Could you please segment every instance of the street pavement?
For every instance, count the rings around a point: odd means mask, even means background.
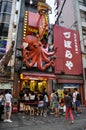
[[[49,114],[47,117],[41,116],[30,116],[29,114],[21,113],[16,113],[12,114],[11,118],[13,122],[11,123],[0,121],[0,130],[86,130],[86,129],[83,128],[86,126],[86,108],[84,107],[82,107],[82,113],[80,114],[73,113],[74,115],[74,117],[75,121],[73,125],[71,122],[69,117],[69,121],[65,121],[65,116],[61,115],[57,118],[53,115]]]

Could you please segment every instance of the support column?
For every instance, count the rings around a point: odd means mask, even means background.
[[[47,86],[47,90],[49,96],[50,95],[52,91],[52,80],[48,80]]]
[[[14,79],[13,90],[13,96],[14,98],[18,98],[19,94],[19,92],[18,89],[19,91],[18,87],[19,89],[18,83],[19,77],[17,73],[15,71],[14,75]]]
[[[84,82],[84,92],[85,104],[85,108],[86,106],[86,79]]]

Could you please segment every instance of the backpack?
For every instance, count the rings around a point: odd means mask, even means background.
[[[77,100],[81,101],[81,94],[79,92],[76,97],[76,101]]]
[[[0,107],[2,104],[2,98],[0,96]]]

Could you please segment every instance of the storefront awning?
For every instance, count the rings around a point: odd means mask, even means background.
[[[83,82],[83,79],[79,80],[81,79],[58,79],[58,83],[76,83],[83,84],[84,80]]]
[[[22,79],[28,79],[41,80],[54,79],[56,79],[56,76],[54,74],[50,74],[40,73],[30,73],[24,72],[21,74],[22,76],[21,80]],[[21,77],[21,76],[20,75],[20,77]]]

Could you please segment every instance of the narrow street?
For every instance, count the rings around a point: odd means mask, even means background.
[[[86,108],[82,108],[82,112],[83,113],[79,114],[74,113],[75,122],[73,125],[70,120],[67,122],[66,123],[65,119],[63,115],[61,115],[57,118],[53,116],[55,115],[48,115],[47,117],[41,116],[29,116],[29,115],[24,113],[20,113],[12,114],[12,117],[11,118],[13,122],[12,123],[4,122],[0,122],[0,130],[6,130],[4,129],[9,130],[85,130],[84,128],[86,125]]]

